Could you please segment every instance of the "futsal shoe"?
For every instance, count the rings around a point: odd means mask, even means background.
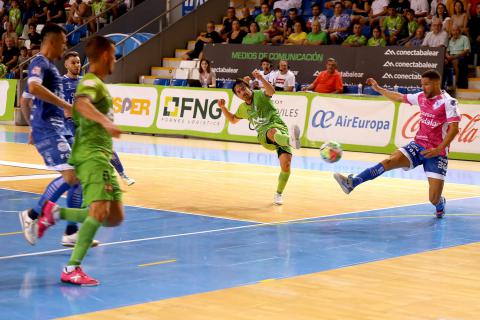
[[[277,193],[277,191],[274,196],[274,201],[272,202],[276,205],[283,205],[283,197],[281,193]]]
[[[67,272],[67,270],[65,267],[61,275],[61,281],[65,283],[68,283],[80,286],[95,286],[99,285],[99,281],[95,279],[90,277],[86,274],[83,271],[80,266],[78,266],[71,272]]]
[[[70,235],[63,234],[61,244],[66,247],[74,247],[77,241],[78,235],[78,231]],[[93,240],[91,246],[91,247],[95,247],[99,245],[101,243],[97,240]]]
[[[136,183],[136,181],[132,178],[129,177],[124,173],[120,174],[119,174],[121,178],[127,185],[128,186],[130,186]]]
[[[55,210],[59,210],[59,207],[54,203],[50,201],[47,201],[43,207],[42,210],[42,215],[38,220],[38,238],[42,238],[44,234],[47,229],[55,224],[54,212]]]
[[[444,197],[442,197],[442,200],[444,205],[443,210],[439,211],[435,211],[437,212],[435,213],[437,218],[440,219],[444,217],[446,208],[446,198]]]
[[[348,194],[354,189],[352,178],[353,180],[353,176],[352,174],[347,177],[344,176],[338,173],[334,173],[334,177],[337,182],[345,193]]]
[[[33,209],[28,209],[30,210],[25,210],[19,213],[19,218],[22,228],[23,233],[26,240],[30,245],[35,245],[37,241],[38,237],[38,223],[37,225],[38,219],[34,220],[29,217],[29,211]]]
[[[290,138],[289,143],[291,147],[292,147],[295,149],[300,149],[301,145],[300,140],[300,128],[298,125],[294,125],[291,127]]]

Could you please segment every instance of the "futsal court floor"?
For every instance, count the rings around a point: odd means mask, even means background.
[[[447,213],[444,219],[436,219],[428,199],[427,182],[421,167],[411,171],[395,170],[359,187],[348,196],[343,193],[332,177],[333,172],[357,173],[383,159],[384,155],[345,152],[342,161],[332,165],[322,162],[316,149],[302,149],[295,152],[290,180],[284,192],[284,206],[274,206],[272,202],[279,170],[276,154],[262,149],[260,145],[134,135],[125,135],[114,143],[129,176],[138,182],[130,187],[123,185],[127,220],[118,228],[101,228],[96,238],[103,244],[89,251],[83,265],[86,272],[102,281],[99,287],[82,288],[59,283],[60,271],[72,251],[59,245],[65,222],[50,229],[35,247],[28,245],[23,237],[18,220],[18,211],[31,207],[56,173],[46,170],[34,147],[27,144],[28,137],[25,128],[1,125],[0,133],[0,319],[153,319],[480,319],[480,167],[478,162],[450,161],[444,194],[447,199]]]

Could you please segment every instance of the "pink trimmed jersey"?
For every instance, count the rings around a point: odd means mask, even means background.
[[[420,107],[420,126],[415,137],[415,142],[426,149],[435,148],[442,143],[447,133],[449,123],[460,122],[461,116],[459,112],[457,100],[444,91],[439,95],[428,99],[423,91],[415,94],[408,94],[404,95],[404,102],[412,105],[416,105]],[[439,154],[446,157],[448,153],[448,146]]]

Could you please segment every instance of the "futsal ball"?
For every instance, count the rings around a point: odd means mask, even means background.
[[[328,141],[323,144],[320,148],[320,154],[323,160],[329,163],[334,163],[340,160],[342,156],[343,151],[340,144],[334,141]]]
[[[6,75],[8,70],[7,71],[7,67],[3,64],[0,63],[0,78],[2,78]]]

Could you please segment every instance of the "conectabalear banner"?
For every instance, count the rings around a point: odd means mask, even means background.
[[[336,58],[338,66],[338,70],[342,73],[344,84],[351,84],[356,85],[360,83],[365,83],[366,78],[373,77],[382,85],[393,86],[420,86],[421,74],[428,69],[435,69],[443,75],[444,48],[372,47],[346,48],[341,46],[277,46],[253,45],[217,44],[207,44],[204,50],[206,58],[210,60],[218,79],[230,80],[249,75],[253,69],[260,67],[260,61],[264,58],[268,58],[276,65],[279,60],[288,60],[291,71],[295,74],[297,82],[304,84],[313,82],[319,71],[325,70],[325,63],[328,58]]]

